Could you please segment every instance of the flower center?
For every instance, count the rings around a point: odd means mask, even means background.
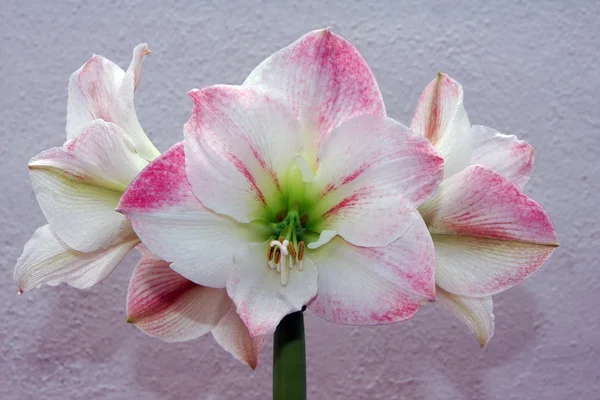
[[[296,211],[291,211],[281,223],[277,224],[275,229],[278,234],[278,239],[269,241],[267,249],[267,265],[278,272],[280,276],[282,286],[287,285],[289,274],[291,269],[295,268],[299,271],[302,271],[305,252],[305,243],[302,239],[305,230],[302,226],[301,221]]]
[[[257,218],[252,222],[261,241],[268,239],[267,243],[265,267],[275,270],[280,274],[281,283],[284,287],[289,281],[291,270],[296,269],[301,272],[308,244],[319,240],[321,228],[321,215],[317,206],[320,201],[320,197],[313,189],[313,180],[309,174],[313,174],[305,162],[299,168],[296,157],[290,164],[288,169],[281,175],[276,190],[265,192],[266,205],[258,211]]]

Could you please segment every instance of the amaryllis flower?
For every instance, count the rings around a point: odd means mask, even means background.
[[[484,126],[471,126],[463,105],[463,93],[461,85],[444,74],[440,74],[426,88],[418,104],[411,125],[413,132],[429,139],[445,160],[444,179],[434,197],[427,201],[419,208],[433,238],[437,259],[436,283],[438,287],[436,298],[474,331],[482,347],[491,339],[494,329],[494,321],[492,296],[516,285],[536,272],[548,259],[557,245],[556,233],[548,216],[540,205],[521,192],[520,188],[527,182],[533,163],[533,150],[531,146],[511,135],[504,135]]]
[[[253,369],[257,367],[259,352],[263,342],[263,337],[252,338],[236,311],[235,306],[224,289],[211,288],[198,285],[186,279],[171,269],[168,263],[158,258],[146,249],[144,244],[136,246],[142,254],[142,258],[136,267],[130,281],[127,299],[128,322],[133,323],[148,335],[172,342],[191,340],[211,332],[216,341],[237,359],[243,362]]]
[[[139,126],[134,107],[134,91],[139,80],[143,58],[150,53],[147,44],[140,44],[134,49],[132,63],[126,72],[105,58],[95,55],[70,77],[67,122],[67,142],[61,147],[43,151],[29,162],[30,174],[37,199],[49,224],[38,229],[27,243],[14,271],[14,279],[20,292],[46,284],[54,285],[65,282],[78,288],[90,287],[105,278],[119,262],[139,241],[127,220],[115,210],[121,196],[133,178],[159,153]]]
[[[412,134],[406,127],[385,116],[385,109],[375,79],[364,60],[350,43],[327,30],[313,31],[261,63],[241,86],[215,86],[189,92],[195,107],[184,131],[184,141],[160,156],[133,181],[118,206],[132,223],[134,230],[155,255],[172,263],[170,268],[197,284],[215,288],[226,288],[251,336],[272,333],[282,317],[307,305],[319,316],[338,323],[357,324],[381,324],[403,320],[415,314],[420,304],[434,298],[434,251],[429,233],[416,208],[435,191],[442,176],[442,161],[428,141]]]

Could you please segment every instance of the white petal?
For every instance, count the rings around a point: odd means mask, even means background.
[[[118,105],[116,99],[117,93],[125,72],[113,62],[101,56],[95,55],[83,65],[83,66],[72,74],[69,81],[67,115],[67,139],[72,139],[81,133],[83,126],[95,119],[101,119],[108,122],[118,122]]]
[[[185,160],[183,143],[178,143],[154,161],[137,176],[123,196],[119,205],[119,211],[125,214],[132,223],[134,230],[149,249],[161,258],[173,263],[172,268],[182,275],[198,284],[214,287],[225,287],[227,277],[233,267],[233,254],[251,239],[250,232],[247,225],[240,224],[225,216],[216,214],[204,207],[193,194],[185,173]]]
[[[122,81],[117,94],[117,100],[119,108],[119,124],[129,135],[137,153],[146,160],[150,161],[157,157],[160,153],[152,143],[143,130],[137,117],[134,102],[134,92],[138,84],[140,78],[142,63],[145,56],[151,53],[146,43],[142,43],[134,48],[132,61]]]
[[[468,326],[471,331],[475,334],[482,348],[486,346],[494,335],[494,325],[493,302],[491,296],[479,298],[459,296],[446,291],[438,287],[436,295],[436,300]]]
[[[142,258],[134,270],[129,286],[127,298],[127,308],[128,322],[132,323],[149,335],[171,342],[191,340],[199,337],[211,331],[228,311],[232,304],[224,289],[217,289],[200,286],[186,279],[171,269],[168,263],[156,257],[142,246]]]
[[[320,234],[318,239],[315,241],[308,244],[307,247],[310,249],[316,249],[330,242],[337,234],[337,232],[329,230],[323,230]]]
[[[414,135],[404,126],[388,117],[359,116],[341,125],[323,141],[319,155],[319,168],[315,183],[308,188],[318,200],[317,208],[312,210],[307,226],[314,231],[334,230],[347,241],[360,246],[384,246],[398,239],[412,224],[416,214],[414,210],[435,191],[443,175],[443,161],[426,139]],[[317,226],[311,226],[315,219]]]
[[[305,258],[302,271],[295,269],[289,270],[289,279],[286,286],[282,286],[280,275],[275,269],[269,268],[265,254],[267,243],[249,245],[246,252],[236,256],[234,268],[227,283],[227,291],[237,307],[237,311],[247,327],[252,337],[273,333],[283,317],[293,312],[301,310],[316,295],[318,274],[316,266],[309,259]]]
[[[470,133],[470,123],[463,104],[463,90],[461,85],[445,74],[438,74],[438,77],[429,84],[423,93],[417,105],[411,124],[411,130],[418,135],[424,136],[432,142],[445,161],[444,174],[445,179],[458,172],[470,164],[472,149],[472,139]]]
[[[453,293],[465,296],[487,296],[503,291],[523,281],[542,266],[557,246],[556,232],[548,216],[540,205],[519,191],[516,185],[500,175],[480,166],[471,166],[443,182],[435,196],[420,209],[434,239],[438,261],[436,277],[438,285]]]
[[[69,246],[79,251],[88,252],[94,251],[109,245],[118,238],[125,238],[133,235],[130,225],[123,216],[114,211],[121,195],[133,177],[148,163],[132,151],[120,129],[114,124],[96,120],[87,125],[82,133],[67,143],[61,148],[50,149],[33,158],[29,164],[30,174],[37,199],[44,214],[50,223],[55,233]]]
[[[375,79],[366,62],[355,48],[343,38],[330,32],[328,28],[310,32],[288,46],[272,55],[264,61],[252,72],[242,85],[257,88],[281,99],[299,118],[305,131],[308,142],[305,147],[309,163],[314,163],[318,143],[330,132],[346,120],[358,115],[386,115],[383,100]]]
[[[472,135],[474,142],[473,152],[471,163],[486,167],[506,177],[522,188],[527,182],[533,167],[534,155],[533,147],[526,142],[518,139],[513,135],[506,135],[484,126],[476,125],[472,127]]]
[[[67,139],[73,139],[82,132],[83,126],[95,119],[101,119],[107,122],[112,122],[124,129],[139,155],[148,161],[159,155],[158,151],[146,136],[140,125],[136,115],[134,104],[134,92],[140,78],[142,62],[145,56],[151,53],[146,43],[134,47],[132,63],[126,73],[111,61],[101,56],[95,55],[78,70],[73,73],[70,78],[67,114]]]
[[[463,296],[487,296],[501,292],[522,282],[542,267],[557,247],[551,245],[459,235],[433,235],[438,263],[436,275],[437,284],[447,290]]]
[[[308,254],[319,268],[319,286],[317,296],[310,306],[311,310],[321,317],[333,322],[345,324],[370,325],[386,324],[403,320],[411,317],[417,312],[419,305],[433,299],[435,291],[434,275],[435,271],[435,261],[433,245],[423,221],[419,219],[403,237],[385,247],[356,247],[338,237],[334,238],[331,242]]]
[[[33,289],[45,284],[54,286],[64,282],[76,288],[89,288],[106,278],[129,251],[140,242],[136,238],[121,242],[104,249],[89,253],[84,253],[71,249],[52,232],[49,224],[37,229],[33,236],[26,244],[23,252],[17,262],[13,276],[15,282],[21,292]]]
[[[264,336],[251,337],[246,326],[237,313],[235,306],[232,302],[230,309],[220,321],[216,327],[212,330],[212,334],[215,339],[222,347],[236,358],[253,369],[257,369],[259,354],[265,338]]]
[[[195,104],[193,114],[185,127],[185,148],[187,177],[197,198],[208,208],[216,212],[228,215],[242,222],[249,222],[258,218],[268,204],[270,214],[276,215],[283,206],[281,192],[285,173],[294,161],[293,156],[301,151],[302,134],[300,125],[291,112],[279,101],[251,89],[233,86],[215,86],[189,92]]]

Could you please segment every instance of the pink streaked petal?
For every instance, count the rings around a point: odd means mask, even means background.
[[[434,145],[445,161],[445,171],[444,176],[446,179],[469,165],[472,149],[472,140],[470,134],[470,123],[463,104],[463,90],[461,85],[447,75],[440,73],[427,87],[423,93],[417,105],[411,124],[411,130],[418,135],[428,138]]]
[[[384,103],[375,79],[367,64],[355,47],[342,37],[332,33],[327,29],[310,32],[265,60],[250,74],[243,85],[257,88],[280,98],[295,112],[308,136],[314,143],[305,143],[305,152],[316,156],[316,146],[328,133],[347,120],[357,115],[385,115]],[[309,155],[309,162],[315,162]]]
[[[248,231],[245,225],[240,224],[229,218],[214,213],[204,207],[194,195],[186,177],[184,147],[181,141],[156,159],[138,175],[123,195],[118,210],[126,215],[138,235],[151,251],[163,259],[173,262],[172,268],[185,277],[199,284],[214,287],[225,287],[227,277],[233,267],[233,254],[249,240]]]
[[[132,323],[149,335],[171,342],[191,340],[199,337],[211,331],[228,311],[232,304],[224,289],[217,289],[200,286],[186,279],[171,269],[168,263],[158,258],[147,250],[141,245],[142,258],[134,270],[129,286],[127,298],[127,308],[128,322]]]
[[[72,139],[79,135],[85,125],[94,120],[99,119],[116,124],[125,131],[139,155],[148,161],[160,154],[144,133],[137,118],[134,105],[134,91],[139,80],[143,58],[150,53],[147,45],[144,43],[137,46],[133,52],[133,59],[127,72],[125,72],[113,62],[101,56],[95,55],[78,70],[71,75],[68,92],[67,121],[67,139]]]
[[[516,136],[502,134],[491,128],[483,126],[476,125],[472,127],[472,136],[474,141],[473,153],[471,163],[486,167],[506,177],[522,188],[528,181],[533,168],[534,154],[533,147],[525,141],[519,140]]]
[[[344,123],[324,140],[319,155],[319,168],[315,182],[308,187],[319,200],[317,208],[311,212],[312,217],[322,221],[316,230],[334,230],[346,240],[357,246],[385,246],[400,237],[412,224],[416,214],[414,210],[435,191],[443,176],[443,161],[426,139],[414,135],[403,125],[387,117],[359,116]]]
[[[149,139],[141,127],[136,113],[134,101],[134,93],[140,79],[142,63],[145,57],[151,53],[146,43],[142,43],[134,48],[132,61],[123,78],[117,94],[117,100],[119,108],[118,120],[120,125],[128,134],[138,154],[145,159],[150,161],[157,157],[160,153]]]
[[[310,306],[311,310],[321,317],[335,323],[363,325],[376,325],[392,323],[410,318],[416,313],[420,305],[433,299],[435,292],[435,259],[432,241],[422,220],[419,219],[406,233],[403,237],[384,247],[360,247],[354,246],[338,237],[308,255],[319,267],[319,286],[317,296]]]
[[[20,293],[39,287],[44,284],[55,286],[63,282],[80,289],[92,287],[107,277],[131,249],[140,242],[135,238],[121,242],[104,249],[89,253],[84,253],[71,249],[51,231],[49,224],[37,229],[33,236],[26,244],[22,254],[17,261],[13,276]]]
[[[264,336],[251,337],[249,333],[248,329],[237,313],[235,305],[232,303],[230,309],[223,317],[212,331],[212,335],[219,344],[235,358],[247,365],[254,370],[258,364],[259,354],[265,340]]]
[[[303,306],[308,304],[317,293],[318,272],[313,262],[305,258],[302,271],[295,269],[290,270],[287,285],[282,286],[280,275],[276,270],[269,267],[265,255],[266,243],[248,245],[246,251],[237,255],[235,261],[235,266],[227,282],[227,292],[236,305],[238,314],[248,328],[250,335],[254,337],[273,333],[283,317],[293,312],[301,310]]]
[[[185,127],[185,138],[186,172],[194,193],[204,206],[216,212],[230,216],[241,222],[249,222],[257,218],[267,205],[273,208],[267,211],[276,214],[280,209],[282,176],[293,161],[292,157],[301,151],[302,134],[300,125],[291,112],[279,101],[257,91],[239,86],[226,86],[222,85],[191,91],[190,95],[195,104],[193,114]]]
[[[549,217],[540,205],[520,191],[514,183],[489,169],[476,165],[469,167],[442,183],[434,197],[425,203],[420,210],[432,234],[473,236],[556,246],[557,242],[556,232]]]
[[[61,148],[56,148],[44,151],[29,162],[30,174],[37,199],[44,214],[55,232],[67,245],[76,250],[84,252],[91,252],[105,247],[116,241],[134,236],[130,225],[125,218],[114,211],[121,195],[131,180],[148,163],[133,151],[127,139],[116,125],[99,120],[95,120],[85,126],[81,134],[69,141]]]
[[[540,205],[522,193],[514,183],[494,172],[480,166],[471,166],[442,183],[436,195],[420,209],[434,240],[438,262],[436,277],[438,285],[455,294],[466,296],[488,296],[505,290],[521,282],[542,267],[557,245],[556,233],[548,216]]]
[[[107,122],[119,123],[117,93],[125,74],[121,68],[111,61],[99,55],[94,55],[83,66],[72,74],[69,83],[67,113],[67,139],[71,139],[80,134],[83,126],[95,119],[101,119]]]
[[[491,296],[478,298],[459,296],[446,291],[438,286],[436,296],[436,300],[465,324],[469,327],[469,328],[476,336],[481,348],[485,347],[494,335],[495,319],[493,312],[493,301]]]

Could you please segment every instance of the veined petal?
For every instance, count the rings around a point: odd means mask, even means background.
[[[319,155],[319,167],[316,180],[309,188],[319,200],[311,218],[321,221],[317,231],[324,229],[335,231],[352,244],[362,246],[385,246],[403,235],[418,215],[413,211],[435,191],[443,175],[443,161],[426,139],[414,135],[404,126],[388,117],[358,116],[344,123],[323,141]]]
[[[185,140],[186,172],[194,193],[204,206],[218,213],[229,215],[241,222],[249,222],[257,218],[257,214],[267,206],[276,208],[281,199],[280,193],[283,175],[293,161],[293,156],[301,151],[302,134],[300,124],[283,103],[257,91],[239,86],[226,86],[222,85],[191,91],[190,95],[195,104],[192,116],[185,127]],[[269,210],[275,213],[280,210]]]
[[[83,66],[72,74],[70,78],[68,90],[67,121],[67,139],[72,139],[82,132],[82,127],[93,120],[100,119],[109,122],[119,122],[118,113],[117,92],[125,74],[121,68],[111,61],[99,55],[94,55]]]
[[[448,178],[469,165],[472,149],[472,139],[470,135],[471,126],[463,104],[463,90],[461,85],[447,75],[440,73],[427,87],[423,93],[417,105],[411,124],[411,130],[418,135],[424,136],[430,140],[444,159],[445,163],[444,178]]]
[[[212,331],[212,335],[221,346],[238,360],[244,363],[254,370],[258,364],[259,354],[265,338],[264,336],[251,337],[246,326],[237,313],[235,305],[232,303],[229,310]]]
[[[500,239],[496,239],[472,236],[432,234],[436,251],[437,263],[436,281],[439,286],[457,295],[478,297],[493,295],[519,284],[542,267],[556,248],[556,244],[541,244]]]
[[[416,313],[420,304],[432,300],[435,294],[435,260],[433,244],[423,221],[419,219],[400,239],[384,247],[357,247],[337,237],[326,245],[309,254],[319,269],[318,295],[310,306],[311,310],[321,317],[335,323],[365,325],[385,324],[408,319]]]
[[[125,238],[133,236],[133,232],[125,218],[114,211],[121,195],[131,180],[148,163],[132,150],[122,132],[116,125],[99,120],[95,120],[85,126],[83,132],[60,148],[56,148],[45,151],[32,159],[29,164],[30,174],[37,199],[44,214],[55,232],[69,247],[82,252],[91,252],[110,245],[116,238]]]
[[[173,263],[170,267],[195,283],[213,287],[225,287],[227,277],[233,267],[233,254],[249,241],[248,228],[225,216],[216,214],[203,206],[194,195],[186,177],[184,147],[181,141],[156,159],[136,177],[122,197],[119,206],[119,211],[126,215],[139,237],[153,253],[163,259]]]
[[[120,242],[104,249],[88,253],[84,253],[71,249],[52,232],[49,224],[37,229],[33,236],[25,245],[24,251],[17,261],[13,276],[20,292],[27,291],[45,284],[55,286],[63,282],[80,289],[91,287],[106,278],[131,249],[139,243],[138,239],[134,237],[127,241]]]
[[[548,216],[540,205],[519,191],[516,185],[495,172],[479,166],[471,166],[442,183],[436,195],[420,209],[434,240],[438,262],[436,277],[437,285],[454,294],[474,297],[487,296],[503,291],[519,283],[531,275],[542,266],[557,246],[557,240],[554,228]]]
[[[119,107],[119,124],[127,133],[132,141],[137,153],[146,160],[151,161],[155,158],[161,154],[152,143],[147,136],[140,125],[136,112],[134,102],[134,92],[137,87],[140,78],[142,63],[145,56],[151,53],[146,43],[142,43],[134,48],[132,61],[124,76],[118,91],[116,99]]]
[[[330,132],[346,120],[359,115],[385,115],[385,109],[381,94],[374,77],[366,62],[355,48],[346,40],[326,29],[309,32],[295,42],[274,54],[261,63],[249,76],[243,85],[257,88],[282,99],[300,120],[307,136],[305,152],[310,163],[314,163],[318,144]]]
[[[309,259],[305,257],[302,272],[296,269],[290,270],[287,285],[282,286],[280,274],[274,269],[269,268],[264,252],[267,243],[248,245],[246,251],[237,255],[235,259],[235,266],[227,282],[227,292],[236,305],[237,311],[252,337],[273,333],[283,317],[293,312],[301,310],[303,306],[308,304],[317,293],[317,286],[318,274],[316,266]]]
[[[211,331],[229,310],[232,303],[224,289],[209,288],[195,284],[169,268],[169,263],[158,258],[141,245],[142,258],[134,270],[129,286],[127,298],[127,308],[128,322],[132,323],[149,335],[171,342],[184,341],[197,338]]]
[[[493,312],[493,302],[491,296],[478,298],[459,296],[446,291],[438,286],[436,294],[436,300],[468,326],[471,331],[475,334],[482,348],[486,346],[494,335],[495,319]]]
[[[519,140],[516,136],[502,134],[491,128],[483,126],[474,125],[471,131],[471,135],[474,141],[471,163],[486,167],[506,177],[522,188],[527,182],[533,167],[534,155],[533,147],[525,141]]]
[[[112,122],[124,129],[139,155],[148,161],[150,161],[160,154],[144,133],[137,118],[134,105],[134,91],[137,86],[141,72],[142,61],[146,55],[151,54],[147,44],[143,43],[135,47],[131,64],[126,73],[113,62],[101,56],[95,55],[80,68],[71,75],[68,92],[67,121],[67,139],[72,139],[82,133],[83,126],[96,119],[101,119],[107,122]]]

